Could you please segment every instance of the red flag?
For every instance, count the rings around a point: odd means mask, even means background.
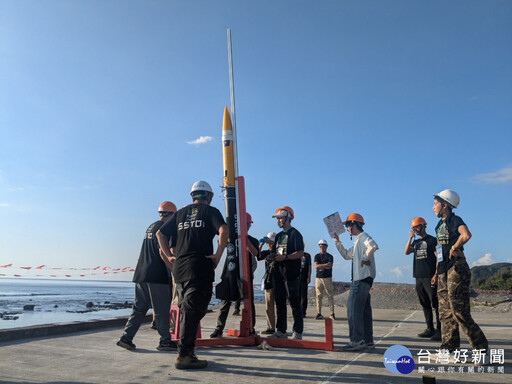
[[[45,267],[47,266],[45,265],[41,265],[37,267],[34,269],[40,270]]]
[[[4,265],[0,266],[0,268],[5,268],[10,267],[13,265],[11,264],[6,264],[8,265]]]
[[[33,267],[20,267],[22,269],[29,270]]]

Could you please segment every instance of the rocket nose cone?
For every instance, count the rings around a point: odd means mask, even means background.
[[[227,106],[225,106],[223,120],[223,130],[231,130],[232,128],[231,120],[230,118],[230,114],[229,110]]]

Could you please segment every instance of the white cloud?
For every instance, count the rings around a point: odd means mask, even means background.
[[[213,138],[209,136],[200,136],[200,137],[192,141],[187,141],[187,144],[198,146],[206,143],[213,140]]]
[[[9,204],[5,203],[0,203],[0,207],[9,207]]]
[[[390,272],[394,274],[397,277],[401,277],[403,274],[405,268],[407,268],[403,266],[400,266],[390,269]]]
[[[486,253],[485,255],[476,261],[472,263],[472,266],[476,266],[489,265],[493,262],[491,253]]]
[[[495,172],[480,174],[475,176],[474,178],[476,182],[484,183],[488,184],[512,182],[512,167],[507,167],[499,170]]]

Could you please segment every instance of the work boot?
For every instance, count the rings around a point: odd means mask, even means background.
[[[320,320],[325,318],[320,314],[322,313],[318,313],[315,318],[316,320]]]
[[[240,310],[235,310],[232,315],[235,316],[240,316]]]
[[[267,329],[261,332],[261,334],[271,334],[275,333],[275,329],[267,328]]]
[[[222,336],[223,331],[217,328],[216,328],[210,336],[210,338],[217,338]]]
[[[435,330],[431,328],[427,328],[426,330],[416,336],[423,338],[429,338],[433,336],[435,332]]]
[[[190,355],[182,356],[180,353],[176,359],[175,365],[176,369],[201,369],[207,367],[207,361],[205,360],[199,360],[194,354]]]
[[[156,349],[160,351],[173,351],[177,350],[177,344],[171,340],[166,340],[168,341],[164,341],[160,342]]]
[[[442,340],[441,335],[441,333],[439,329],[437,329],[431,337],[430,339],[433,341],[440,341]]]
[[[134,350],[136,347],[134,343],[129,340],[125,338],[122,337],[116,344],[116,345],[126,349],[129,350]]]

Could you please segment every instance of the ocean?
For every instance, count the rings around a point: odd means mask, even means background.
[[[37,325],[110,318],[130,315],[134,294],[134,283],[121,281],[86,280],[31,279],[27,278],[0,278],[0,329],[14,328]],[[264,301],[264,295],[258,286],[254,286],[255,302]],[[214,297],[210,303],[212,307],[216,307],[220,301]],[[23,310],[26,305],[34,305],[33,310]],[[95,305],[91,308],[85,307],[90,301]]]

